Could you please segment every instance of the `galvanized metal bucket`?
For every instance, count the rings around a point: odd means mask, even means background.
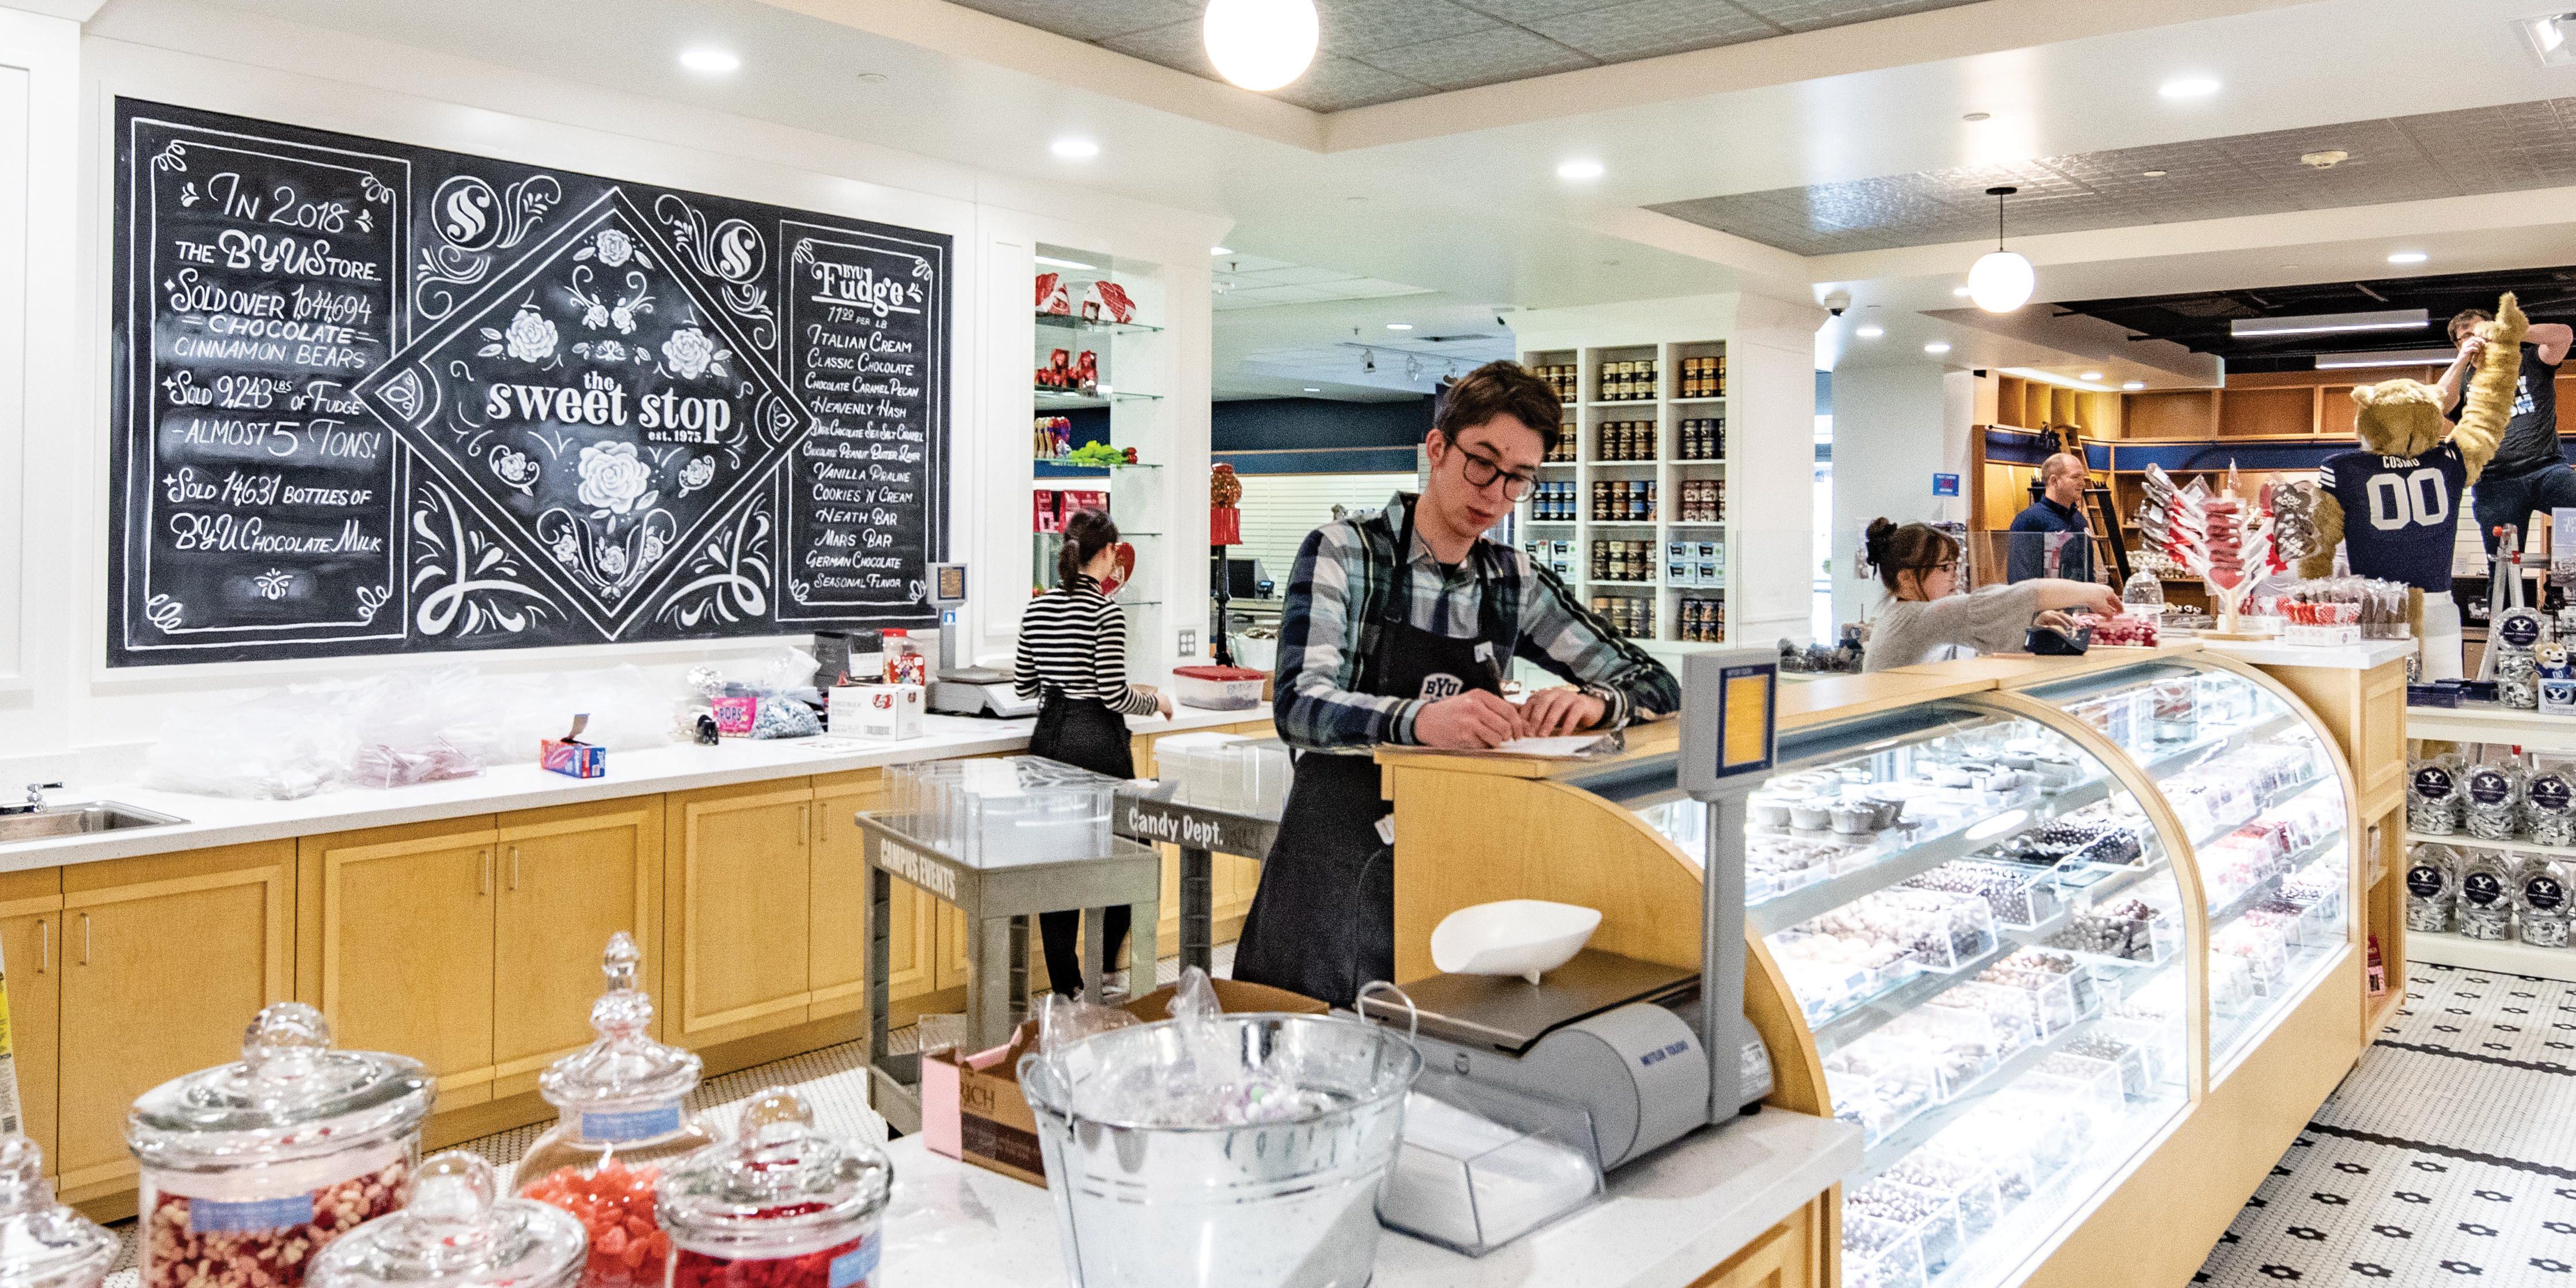
[[[1403,1035],[1354,1020],[1305,1015],[1237,1014],[1206,1021],[1216,1040],[1188,1050],[1175,1022],[1122,1028],[1093,1036],[1020,1064],[1021,1088],[1033,1112],[1069,1272],[1077,1288],[1362,1288],[1371,1278],[1379,1233],[1375,1200],[1401,1145],[1404,1099],[1421,1067],[1420,1056]],[[1236,1125],[1167,1126],[1114,1120],[1118,1110],[1101,1108],[1104,1080],[1132,1080],[1182,1066],[1213,1048],[1328,1099],[1329,1105],[1284,1120]]]

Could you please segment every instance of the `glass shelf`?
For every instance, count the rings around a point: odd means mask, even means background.
[[[1090,394],[1037,387],[1032,389],[1038,407],[1048,409],[1069,409],[1109,406],[1112,402],[1147,401],[1160,400],[1161,395],[1120,390]]]
[[[1038,325],[1054,328],[1098,333],[1121,334],[1137,333],[1144,334],[1159,333],[1163,328],[1142,323],[1087,320],[1075,315],[1039,312],[1034,315]]]

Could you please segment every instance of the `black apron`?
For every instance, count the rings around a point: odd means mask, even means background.
[[[1056,688],[1046,688],[1028,747],[1028,753],[1124,780],[1135,777],[1130,733],[1121,715],[1096,698],[1072,698]],[[1039,914],[1041,945],[1052,989],[1067,998],[1078,994],[1081,978],[1079,912],[1069,910]],[[1115,905],[1105,915],[1106,955],[1113,966],[1129,931],[1131,912],[1127,905]]]
[[[1351,1006],[1361,985],[1394,974],[1392,848],[1376,828],[1393,808],[1381,795],[1379,767],[1371,754],[1336,755],[1306,752],[1296,758],[1289,797],[1238,942],[1232,979],[1277,987],[1337,1006]],[[1480,594],[1477,637],[1455,639],[1412,626],[1407,582],[1413,540],[1412,509],[1408,507],[1397,544],[1399,563],[1379,614],[1376,646],[1363,659],[1353,691],[1377,695],[1437,700],[1475,688],[1498,694],[1511,653],[1489,594]]]

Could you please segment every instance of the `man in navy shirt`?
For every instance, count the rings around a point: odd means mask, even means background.
[[[2010,583],[2051,577],[2082,581],[2092,580],[2089,525],[2078,507],[2088,475],[2084,460],[2068,452],[2050,455],[2041,467],[2042,497],[2018,514],[2009,526],[2006,578]]]
[[[2576,471],[2565,461],[2557,422],[2555,384],[2556,369],[2576,343],[2576,330],[2564,324],[2532,323],[2521,344],[2521,367],[2510,418],[2495,454],[2476,481],[2473,504],[2481,539],[2492,552],[2496,526],[2508,524],[2526,535],[2531,513],[2576,507]],[[2469,309],[2451,318],[2447,332],[2460,354],[2437,382],[2445,411],[2456,418],[2465,374],[2474,369],[2485,342],[2474,334],[2474,327],[2494,316],[2484,309]]]

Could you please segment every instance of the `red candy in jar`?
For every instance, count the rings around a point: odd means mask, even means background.
[[[613,934],[602,957],[606,988],[589,1013],[597,1041],[555,1062],[539,1079],[540,1092],[559,1110],[559,1122],[535,1143],[516,1171],[520,1194],[568,1212],[584,1226],[590,1246],[579,1288],[662,1288],[669,1244],[655,1216],[655,1186],[664,1164],[707,1148],[716,1137],[684,1112],[683,1100],[698,1085],[702,1064],[697,1054],[659,1043],[648,1035],[654,1008],[649,996],[635,987],[640,954],[629,934]]]
[[[880,1151],[865,1141],[835,1138],[814,1128],[812,1110],[785,1088],[763,1092],[743,1111],[737,1140],[669,1166],[657,1187],[659,1220],[672,1241],[672,1288],[870,1288],[880,1255],[880,1220],[890,1192],[891,1167]]]
[[[150,1090],[136,1100],[127,1125],[128,1144],[141,1166],[140,1288],[300,1288],[316,1254],[352,1229],[401,1207],[418,1154],[420,1129],[434,1098],[434,1081],[417,1061],[392,1054],[332,1050],[327,1022],[312,1006],[288,1002],[260,1010],[246,1034],[241,1062],[192,1073]]]

